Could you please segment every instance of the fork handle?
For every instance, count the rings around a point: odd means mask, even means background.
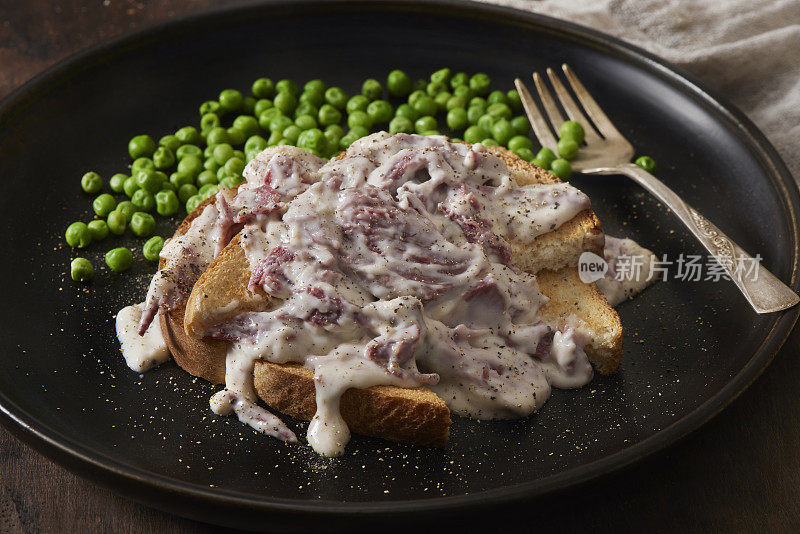
[[[800,297],[765,268],[757,264],[754,277],[747,267],[754,265],[755,260],[717,227],[685,202],[672,190],[650,173],[631,163],[627,163],[616,169],[637,182],[672,210],[724,269],[757,313],[771,313],[789,308],[800,302]]]

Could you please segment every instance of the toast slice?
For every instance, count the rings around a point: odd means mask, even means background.
[[[520,269],[538,274],[540,290],[552,299],[540,310],[543,318],[560,325],[573,313],[588,324],[591,335],[586,351],[597,370],[602,374],[614,372],[621,361],[623,330],[617,314],[594,285],[581,283],[575,266],[581,253],[588,250],[602,255],[603,233],[599,220],[591,210],[586,210],[555,230],[539,236],[529,244],[512,243],[513,263]],[[226,343],[198,337],[207,327],[246,311],[268,309],[270,299],[264,294],[251,294],[247,288],[249,266],[236,237],[199,278],[185,307],[176,309],[160,318],[165,339],[178,364],[190,373],[216,383],[224,383]],[[447,438],[450,420],[448,408],[442,400],[427,388],[406,389],[389,386],[377,386],[363,390],[349,389],[342,398],[341,413],[353,432],[424,445],[443,446]],[[298,364],[276,364],[258,360],[253,373],[258,396],[274,409],[300,419],[310,420],[316,411],[315,392],[312,372]],[[557,183],[558,178],[503,149],[492,147],[491,151],[503,160],[519,185]],[[176,234],[184,233],[191,222],[203,209],[205,202],[183,222]]]

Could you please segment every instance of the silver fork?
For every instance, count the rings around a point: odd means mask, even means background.
[[[565,64],[561,67],[584,111],[576,103],[553,69],[547,68],[547,75],[558,98],[569,119],[579,122],[585,128],[585,145],[571,163],[574,171],[584,174],[622,174],[631,178],[670,208],[725,270],[756,312],[766,313],[784,310],[797,304],[800,299],[793,291],[762,266],[757,266],[756,276],[744,276],[745,265],[753,265],[754,259],[720,230],[653,175],[631,162],[634,152],[633,147],[615,127],[569,66]],[[535,134],[542,146],[557,152],[557,140],[552,131],[558,131],[565,120],[540,75],[534,72],[533,79],[543,107],[553,128],[548,124],[523,83],[517,78],[515,84]]]

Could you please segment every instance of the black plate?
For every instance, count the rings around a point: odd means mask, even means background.
[[[274,525],[331,516],[363,519],[391,511],[454,512],[563,489],[617,469],[661,449],[700,426],[732,400],[765,368],[796,320],[798,311],[757,316],[730,283],[667,281],[619,309],[627,330],[625,360],[618,375],[598,378],[580,391],[557,391],[539,414],[521,421],[477,422],[456,417],[449,446],[443,452],[356,436],[342,459],[322,460],[304,446],[286,446],[209,412],[208,397],[216,389],[169,364],[140,377],[125,367],[114,337],[112,315],[122,306],[142,299],[153,266],[138,258],[132,271],[119,277],[100,267],[95,282],[87,287],[72,283],[65,274],[70,256],[62,232],[73,219],[89,220],[88,199],[77,186],[82,173],[93,168],[105,176],[127,168],[126,143],[132,135],[144,132],[160,135],[197,120],[197,104],[229,86],[246,89],[256,76],[323,79],[353,92],[366,77],[380,77],[398,66],[419,77],[445,64],[459,70],[488,72],[496,82],[511,89],[513,78],[568,61],[637,149],[658,159],[662,178],[750,252],[759,252],[772,272],[798,289],[798,192],[774,150],[748,120],[698,85],[649,55],[598,33],[539,16],[498,8],[455,3],[336,3],[268,4],[204,14],[137,33],[79,55],[40,76],[10,97],[0,110],[0,170],[3,180],[2,209],[7,256],[0,269],[7,297],[1,312],[0,398],[4,422],[41,451],[73,469],[150,504],[197,518],[231,524],[256,524],[267,511]],[[702,251],[671,214],[631,182],[618,176],[575,179],[590,196],[609,233],[628,235],[671,259]],[[102,252],[118,240],[113,238],[87,252],[99,267]]]

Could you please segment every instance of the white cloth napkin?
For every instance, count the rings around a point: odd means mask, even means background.
[[[535,12],[594,28],[641,47],[690,72],[744,111],[766,135],[775,146],[796,179],[800,182],[800,0],[483,0],[487,2]]]

